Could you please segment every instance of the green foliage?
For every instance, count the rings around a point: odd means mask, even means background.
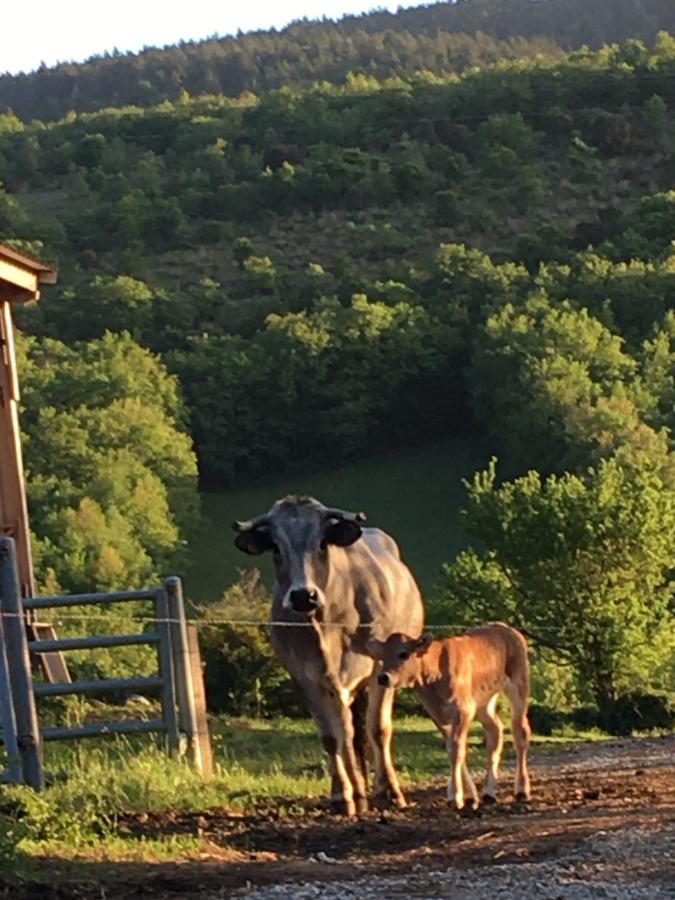
[[[248,341],[227,337],[204,337],[194,341],[189,352],[171,354],[170,364],[186,383],[198,389],[187,393],[204,472],[226,482],[239,472],[258,472],[280,460],[304,461],[318,458],[343,461],[369,446],[372,451],[374,430],[377,425],[381,444],[404,430],[414,408],[420,437],[453,400],[444,396],[443,387],[452,332],[437,324],[423,308],[403,301],[390,305],[357,294],[346,308],[333,300],[322,301],[314,312],[269,315],[264,329]],[[436,402],[422,412],[418,409],[417,392],[421,385],[436,392]],[[205,393],[200,386],[206,382],[212,386]]]
[[[555,306],[542,294],[531,295],[520,308],[509,304],[487,318],[483,341],[477,345],[472,366],[476,412],[511,459],[518,459],[521,466],[537,465],[545,471],[562,471],[568,468],[578,469],[588,461],[604,458],[621,449],[625,454],[646,450],[667,469],[671,468],[665,434],[656,431],[644,421],[640,407],[643,399],[635,360],[623,350],[621,339],[583,310],[575,310],[568,301]]]
[[[445,571],[443,607],[450,617],[458,612],[476,621],[499,618],[524,629],[537,644],[573,666],[580,695],[587,693],[597,702],[605,725],[610,724],[613,706],[622,694],[649,686],[662,690],[669,684],[658,680],[672,667],[675,650],[670,573],[675,532],[675,494],[646,457],[634,468],[621,466],[616,460],[604,461],[581,476],[568,474],[543,480],[536,471],[497,487],[494,462],[468,484],[467,527],[486,549],[481,552],[466,549]]]
[[[230,714],[258,717],[299,712],[298,698],[287,673],[276,660],[270,645],[266,629],[245,623],[268,620],[271,601],[269,593],[262,584],[258,570],[252,570],[226,591],[221,601],[201,610],[209,621],[221,618],[231,625],[205,625],[200,628],[200,646],[206,665],[206,690],[209,709]]]
[[[189,438],[182,429],[184,413],[175,381],[158,361],[126,335],[106,335],[99,340],[69,348],[52,340],[22,339],[18,342],[29,493],[40,580],[69,591],[120,588],[146,583],[168,567],[181,549],[181,532],[193,526],[197,512],[195,462]]]

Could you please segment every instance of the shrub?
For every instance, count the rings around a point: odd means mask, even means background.
[[[228,589],[219,603],[200,610],[211,620],[219,618],[241,624],[213,625],[200,629],[200,643],[205,663],[205,682],[208,707],[213,712],[223,712],[235,715],[252,715],[258,717],[282,713],[286,715],[300,714],[302,710],[290,677],[277,661],[271,646],[266,627],[244,624],[253,621],[266,621],[269,617],[271,600],[257,570],[252,570],[241,577],[239,581]]]
[[[614,735],[628,735],[635,731],[672,728],[675,723],[675,710],[666,697],[658,695],[635,691],[618,697],[614,703],[609,715],[608,730]]]
[[[560,711],[545,705],[533,703],[529,706],[528,716],[531,727],[534,732],[543,736],[551,736],[555,730],[560,728],[567,722],[567,716]]]

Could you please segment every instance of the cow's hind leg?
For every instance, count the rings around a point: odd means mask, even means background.
[[[485,706],[477,710],[477,717],[483,726],[485,739],[487,757],[486,774],[482,792],[482,802],[487,804],[496,802],[496,796],[499,768],[503,747],[503,726],[497,710],[498,695],[495,695]]]
[[[399,808],[403,808],[407,805],[398,781],[391,754],[391,744],[393,728],[392,721],[392,714],[395,692],[393,688],[383,686],[378,684],[374,675],[369,684],[368,692],[367,725],[368,737],[373,751],[375,774],[374,794],[376,802],[385,804],[391,802]]]

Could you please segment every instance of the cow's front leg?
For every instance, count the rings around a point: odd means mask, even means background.
[[[346,773],[353,790],[353,801],[355,813],[363,813],[368,809],[367,792],[367,782],[362,762],[357,751],[356,735],[350,697],[339,696],[339,714],[341,726],[342,743],[338,748],[338,755],[342,759]],[[354,814],[350,812],[346,814]]]
[[[369,684],[367,718],[367,731],[373,752],[375,773],[374,795],[377,802],[393,802],[398,808],[404,808],[406,804],[393,763],[391,751],[391,744],[393,728],[392,713],[395,695],[395,689],[378,684],[376,675],[372,676]]]
[[[349,698],[337,693],[332,686],[304,685],[304,694],[319,730],[322,744],[328,755],[331,778],[331,805],[336,812],[349,816],[353,816],[367,808],[366,783],[354,746],[354,728]]]
[[[306,706],[317,726],[323,748],[327,752],[331,782],[331,805],[336,812],[348,815],[355,815],[356,809],[354,797],[354,789],[343,758],[344,730],[339,701],[332,689],[319,686],[317,683],[306,678],[298,677],[296,680],[303,693]]]

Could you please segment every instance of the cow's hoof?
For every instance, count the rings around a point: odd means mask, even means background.
[[[367,798],[363,797],[356,797],[355,800],[356,815],[362,815],[368,812],[369,806]]]
[[[356,806],[354,801],[341,799],[342,798],[333,798],[331,801],[331,811],[335,814],[350,817],[356,817]]]
[[[514,797],[514,803],[518,805],[527,805],[530,801],[530,796],[523,792],[518,792]]]
[[[399,809],[404,809],[407,807],[407,803],[403,795],[393,795],[387,791],[379,792],[373,796],[373,805],[378,809],[389,809],[393,807]]]
[[[481,805],[486,806],[491,806],[495,805],[497,801],[495,797],[489,794],[483,794],[481,800]]]
[[[459,811],[460,816],[466,818],[482,817],[482,812],[477,802],[472,799],[468,799],[465,803],[464,807]]]

